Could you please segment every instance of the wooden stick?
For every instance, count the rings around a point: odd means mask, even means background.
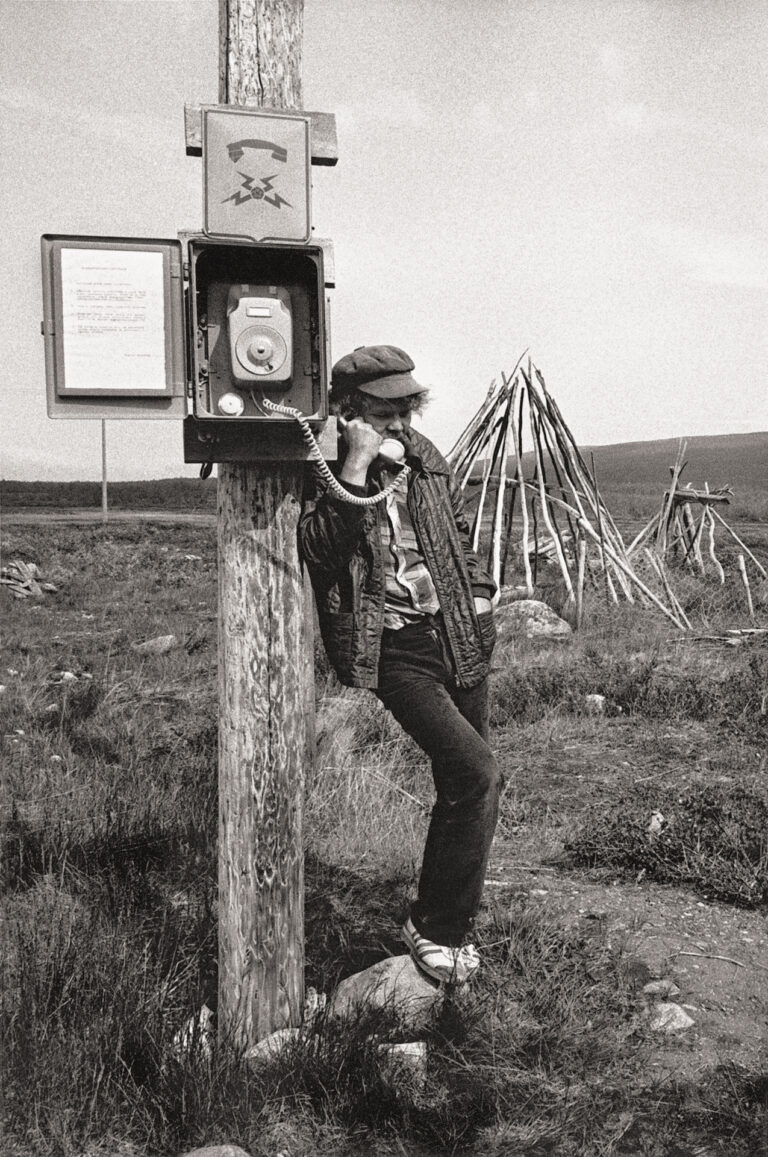
[[[697,566],[703,575],[704,571],[704,566],[700,551],[698,548],[698,528],[692,513],[689,502],[683,502],[681,506],[683,522],[686,528],[689,546],[686,554],[686,558],[690,558],[692,566]]]
[[[501,570],[502,585],[506,584],[506,568],[509,551],[510,549],[517,492],[517,481],[511,479],[507,481],[510,488],[510,496],[507,519],[508,517],[504,550],[502,555]]]
[[[538,584],[539,556],[539,537],[537,507],[537,497],[533,496],[531,502],[531,510],[533,533],[533,577],[534,589]],[[534,465],[533,481],[538,486],[538,465]],[[530,558],[530,549],[527,550]]]
[[[665,541],[671,513],[674,507],[674,498],[677,482],[686,464],[683,459],[687,445],[686,441],[680,440],[678,447],[678,453],[672,473],[672,477],[666,502],[662,506],[662,515],[657,538],[657,551],[662,558],[665,552]]]
[[[572,581],[565,557],[562,540],[560,534],[559,529],[554,526],[549,512],[548,497],[544,482],[544,475],[541,448],[537,434],[533,409],[529,405],[529,416],[535,456],[539,477],[539,490],[543,517],[551,537],[568,595],[568,601],[572,602],[575,597]]]
[[[691,565],[688,559],[688,536],[680,515],[680,509],[677,505],[673,511],[670,521],[667,525],[663,546],[663,556],[665,557],[670,553],[678,554],[680,550],[684,548],[685,552],[684,558],[687,565]],[[662,558],[662,550],[657,545],[656,552]]]
[[[744,968],[745,964],[738,960],[728,957],[716,954],[685,951],[681,950],[672,954],[676,956],[684,956],[717,960],[733,964],[738,967]],[[763,967],[759,965],[756,967]]]
[[[750,558],[764,578],[768,578],[768,574],[764,568],[729,525],[722,517],[716,509],[710,508],[714,516],[724,527],[741,548],[745,555]]]
[[[521,504],[522,532],[522,549],[527,598],[533,598],[533,588],[529,554],[528,553],[529,521],[526,494],[526,486],[523,472],[522,435],[523,409],[525,386],[523,385],[520,389],[518,398],[519,404],[517,416],[512,412],[512,420],[514,424],[515,440],[517,461],[516,466],[516,473],[519,489]]]
[[[692,626],[686,615],[669,582],[667,574],[662,561],[648,548],[644,548],[644,553],[660,581],[666,593],[671,607],[679,616],[688,629],[692,629]]]
[[[645,538],[651,534],[657,527],[658,520],[661,518],[661,512],[657,512],[653,517],[632,541],[625,551],[628,557],[638,548]]]
[[[672,609],[676,612],[688,628],[693,629],[691,624],[681,603],[669,580],[664,561],[657,558],[656,560],[664,586],[670,600]]]
[[[598,538],[599,542],[604,576],[604,580],[606,584],[606,598],[609,602],[611,594],[615,603],[619,602],[610,584],[607,567],[606,556],[606,547],[602,521],[602,513],[599,505],[597,506]],[[594,474],[594,459],[593,461],[593,476]],[[595,481],[595,490],[597,489]]]
[[[575,500],[582,517],[586,517],[586,512],[582,503],[582,497],[596,517],[601,509],[604,520],[603,534],[612,534],[615,529],[617,547],[623,553],[625,548],[622,540],[608,511],[600,497],[595,478],[590,473],[553,399],[547,392],[542,376],[537,369],[536,373],[542,389],[546,404],[546,412],[564,470],[568,477]]]
[[[541,416],[540,427],[546,435],[546,444],[555,467],[561,489],[565,494],[565,488],[557,467],[558,461],[567,482],[581,518],[588,518],[582,499],[587,500],[590,508],[598,517],[608,513],[597,490],[595,479],[590,479],[586,465],[581,472],[577,459],[577,448],[569,441],[570,435],[558,429],[548,407],[536,394],[531,392]],[[609,568],[603,565],[604,582],[609,598],[615,603],[619,603],[610,574]],[[630,602],[634,601],[630,587],[621,577],[622,589]],[[620,535],[616,532],[616,548],[623,557],[626,551]],[[566,507],[566,516],[575,542],[579,537]],[[536,371],[546,400],[550,400],[540,374]],[[598,586],[590,565],[590,577],[594,585]],[[553,442],[549,441],[547,433],[548,427],[553,436]],[[606,538],[606,529],[603,525],[603,537]],[[584,495],[580,491],[580,487],[584,487]]]
[[[590,488],[589,471],[583,456],[553,397],[548,393],[543,376],[537,368],[536,375],[548,407],[553,425],[567,441],[570,451],[569,456],[573,464],[574,470],[582,475],[582,484],[585,495],[589,497]],[[614,545],[619,548],[620,554],[625,555],[623,539],[608,509],[603,502],[593,482],[592,489],[596,491],[602,505],[605,523],[610,535],[615,537]]]
[[[578,505],[579,499],[578,493],[568,481],[568,489],[559,468],[558,461],[559,450],[552,445],[547,427],[547,422],[543,420],[542,413],[538,408],[535,417],[535,428],[540,450],[544,485],[548,495],[551,488],[545,464],[545,451],[554,471],[558,489],[562,496],[570,491]],[[580,535],[578,529],[574,523],[568,510],[565,510],[565,518],[572,545],[573,562],[576,563],[576,545]],[[560,530],[554,508],[550,506],[549,513],[553,524],[559,535],[566,562],[570,566],[567,544],[565,533]]]
[[[473,551],[477,551],[481,530],[482,518],[489,482],[499,454],[500,448],[504,441],[505,427],[502,415],[502,420],[494,425],[493,429],[488,435],[488,441],[485,448],[489,449],[491,438],[495,435],[496,439],[491,452],[487,455],[483,475],[483,480],[473,529],[471,542]]]
[[[485,399],[450,451],[444,456],[456,473],[458,460],[468,446],[473,440],[478,430],[485,425],[488,415],[497,403],[496,394],[498,392],[495,378],[491,383]]]
[[[694,549],[695,537],[695,529],[691,524],[690,509],[686,503],[678,506],[679,513],[680,536],[680,540],[685,543],[685,552],[683,558],[683,563],[693,568],[695,559]]]
[[[549,421],[546,409],[541,398],[532,390],[528,396],[533,399],[537,409],[537,427],[544,440],[544,445],[552,464],[561,494],[566,494],[565,478],[580,509],[581,505],[578,490],[571,478],[553,430],[549,427]],[[574,544],[578,536],[570,515],[565,514]]]
[[[512,407],[508,405],[506,411],[505,423],[499,438],[499,445],[501,449],[501,456],[499,468],[499,479],[492,535],[491,552],[491,573],[498,590],[501,586],[501,545],[503,514],[506,501],[506,481],[507,463],[512,436]]]
[[[582,624],[583,610],[583,601],[587,545],[585,536],[581,535],[578,540],[577,552],[578,556],[577,584],[576,589],[576,629],[579,630]]]
[[[716,556],[715,551],[715,541],[714,536],[715,526],[713,517],[710,508],[706,508],[706,513],[708,521],[708,525],[709,555],[719,575],[721,585],[725,585],[725,574],[722,566]]]
[[[466,452],[461,457],[457,467],[454,471],[463,488],[467,485],[473,468],[478,458],[490,443],[494,433],[504,416],[501,411],[502,401],[498,413],[494,418],[489,415],[489,419],[484,429],[478,429],[475,436],[467,448]]]
[[[626,551],[623,540],[600,494],[597,484],[593,458],[591,474],[568,430],[562,422],[565,433],[561,431],[559,435],[563,453],[567,453],[573,478],[572,485],[574,497],[577,505],[582,512],[582,517],[586,516],[580,498],[584,496],[601,528],[603,541],[610,543],[616,553],[626,561]],[[624,596],[631,602],[635,602],[630,587],[625,580],[620,570],[613,569]],[[604,566],[604,579],[612,601],[618,601],[612,580],[609,566]],[[550,399],[557,421],[562,421],[554,401]],[[581,495],[578,487],[582,488]]]
[[[750,586],[743,554],[739,554],[737,557],[738,568],[745,588],[747,599],[748,610],[750,621],[754,624],[755,620],[755,616]]]
[[[706,507],[703,507],[695,539],[694,547],[697,563],[699,564],[702,574],[706,573],[701,547],[701,542],[704,530]]]

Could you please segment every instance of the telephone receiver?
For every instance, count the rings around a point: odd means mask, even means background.
[[[398,465],[402,464],[406,454],[405,448],[399,440],[392,438],[383,439],[378,451],[378,456],[384,465]],[[348,421],[338,414],[337,419],[339,428],[343,431],[348,426]]]

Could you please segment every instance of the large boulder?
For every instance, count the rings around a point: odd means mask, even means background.
[[[498,605],[496,612],[497,623],[503,633],[523,635],[528,638],[567,638],[572,632],[570,625],[562,619],[543,601],[531,599],[522,599]]]
[[[327,1010],[329,1016],[344,1018],[366,1010],[390,1009],[396,1014],[403,1026],[418,1031],[427,1024],[435,1007],[442,998],[441,986],[423,974],[416,966],[408,954],[385,959],[341,982],[329,1000]]]

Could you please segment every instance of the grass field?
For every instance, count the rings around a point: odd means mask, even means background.
[[[501,818],[477,940],[485,964],[471,991],[451,994],[430,1026],[428,1084],[388,1085],[378,1068],[374,1035],[397,1039],[397,1025],[372,1018],[300,1043],[257,1077],[225,1055],[179,1054],[173,1038],[192,1015],[216,1004],[216,568],[214,527],[127,521],[106,526],[13,524],[5,531],[4,558],[34,561],[59,592],[17,602],[0,588],[5,627],[0,671],[3,744],[4,1152],[11,1157],[171,1157],[203,1143],[238,1143],[255,1157],[345,1154],[517,1154],[752,1157],[768,1151],[768,1075],[762,1030],[768,1005],[766,737],[768,733],[768,645],[758,636],[737,646],[683,636],[662,619],[636,609],[608,609],[593,595],[581,634],[564,643],[527,641],[502,630],[493,679],[493,742],[505,775]],[[328,993],[339,980],[394,951],[414,881],[431,801],[430,773],[420,753],[367,695],[336,686],[317,651],[319,759],[306,787],[306,983]],[[749,626],[742,589],[681,575],[673,579],[698,635]],[[650,1030],[642,986],[655,977],[674,978],[696,1024],[678,1037]],[[768,527],[756,520],[739,527],[751,549],[767,560]],[[141,656],[131,644],[173,633],[179,644],[165,654]],[[757,625],[768,626],[765,591],[755,584]],[[589,694],[605,695],[605,713],[589,713]]]

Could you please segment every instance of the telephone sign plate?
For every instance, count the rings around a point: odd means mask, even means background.
[[[203,106],[204,233],[212,237],[259,242],[292,242],[306,244],[311,236],[310,197],[310,120],[307,116],[262,110],[213,108]]]

